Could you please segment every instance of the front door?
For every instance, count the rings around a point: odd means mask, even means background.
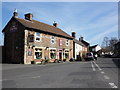
[[[59,52],[59,60],[62,60],[62,52]]]

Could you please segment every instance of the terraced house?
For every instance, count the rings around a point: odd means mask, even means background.
[[[55,59],[61,60],[65,60],[64,59],[68,61],[73,57],[73,38],[62,30],[58,28],[58,25],[55,21],[52,26],[35,20],[33,20],[33,14],[29,13],[25,14],[25,19],[18,18],[18,14],[17,10],[15,10],[11,19],[8,23],[3,30],[4,34],[4,38],[5,56],[4,62],[14,63],[18,63],[31,64],[33,61],[37,63],[41,62],[43,60],[48,59],[51,61],[49,62],[54,62]]]
[[[81,36],[78,41],[76,38],[76,33],[74,32],[72,32],[73,42],[73,57],[76,58],[74,59],[79,61],[83,60],[84,55],[88,52],[89,52],[89,48],[87,47],[89,47],[89,43],[85,41],[84,41],[82,36]]]

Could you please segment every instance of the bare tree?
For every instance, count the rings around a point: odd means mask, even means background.
[[[102,48],[103,48],[114,53],[115,52],[114,49],[115,51],[114,46],[118,41],[119,40],[115,37],[111,37],[111,39],[107,38],[109,37],[104,37],[102,44]]]
[[[119,40],[115,37],[111,37],[111,39],[109,41],[109,46],[111,51],[114,52],[114,46],[118,41]]]
[[[102,46],[104,48],[108,47],[109,45],[109,38],[108,37],[104,37],[103,39]]]

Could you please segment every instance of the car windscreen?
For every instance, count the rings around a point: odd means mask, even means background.
[[[92,56],[91,53],[86,53],[87,56]]]

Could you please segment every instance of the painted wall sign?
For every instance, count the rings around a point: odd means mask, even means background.
[[[62,40],[60,39],[59,44],[61,47],[62,43]]]
[[[32,56],[32,50],[30,49],[28,49],[28,56]]]
[[[10,29],[11,32],[15,32],[17,29],[17,23],[16,22],[12,22],[12,25]]]
[[[15,32],[17,29],[17,27],[16,26],[12,26],[10,29],[11,32]]]

